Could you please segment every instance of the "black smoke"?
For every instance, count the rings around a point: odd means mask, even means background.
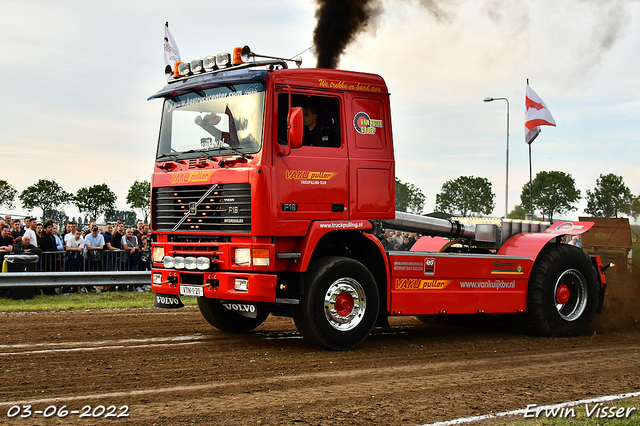
[[[316,13],[317,25],[314,31],[314,42],[318,59],[317,68],[337,68],[340,57],[350,42],[360,33],[367,30],[375,29],[379,18],[383,12],[382,0],[317,0],[318,6]],[[437,21],[444,22],[450,21],[450,15],[441,8],[437,0],[398,0],[397,4],[401,2],[416,3],[427,10]]]
[[[319,5],[316,13],[317,25],[314,31],[314,40],[317,56],[317,68],[337,68],[340,57],[348,44],[361,32],[374,25],[377,17],[382,13],[381,1],[377,0],[317,0]]]

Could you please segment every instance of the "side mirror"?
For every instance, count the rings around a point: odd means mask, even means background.
[[[289,143],[290,147],[294,148],[298,148],[302,146],[304,132],[303,107],[294,107],[289,110],[288,125],[288,135]]]

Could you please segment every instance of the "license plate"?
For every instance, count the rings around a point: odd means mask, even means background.
[[[203,287],[199,286],[180,285],[180,295],[182,296],[203,297],[204,297],[204,291]]]

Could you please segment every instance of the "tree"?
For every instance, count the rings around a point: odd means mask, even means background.
[[[575,182],[571,175],[560,171],[542,171],[537,174],[533,181],[533,208],[541,211],[546,219],[552,222],[554,214],[564,214],[578,209],[573,205],[581,198],[580,191],[575,188]],[[524,186],[520,197],[523,206],[530,206],[530,184],[528,181]]]
[[[587,190],[587,206],[585,209],[585,213],[595,216],[610,217],[618,217],[618,213],[623,213],[631,216],[634,204],[634,198],[629,188],[625,185],[621,176],[610,173],[606,175],[600,174],[600,178],[596,180],[596,185],[593,191]]]
[[[443,184],[441,192],[436,195],[436,210],[445,213],[453,214],[458,213],[462,216],[467,216],[472,213],[489,215],[495,207],[494,199],[495,195],[492,191],[492,184],[485,178],[470,176],[462,176],[454,180],[449,180]]]
[[[144,222],[148,224],[148,218],[150,213],[151,199],[151,186],[149,181],[144,181],[140,182],[136,180],[128,191],[127,199],[126,200],[132,209],[136,210],[140,210],[144,218]]]
[[[56,222],[62,230],[64,227],[65,223],[69,221],[69,219],[68,215],[63,211],[65,210],[59,210],[53,209],[49,211],[49,213],[48,217]]]
[[[103,184],[80,188],[77,192],[75,197],[74,202],[80,212],[89,214],[89,219],[96,220],[103,214],[116,208],[115,204],[117,197],[115,193],[109,189],[109,188],[104,182]]]
[[[132,225],[137,221],[137,216],[135,212],[131,211],[114,210],[105,213],[105,220],[108,222],[115,222],[118,220],[123,221],[125,224]]]
[[[518,219],[522,220],[526,219],[526,215],[529,214],[529,207],[526,208],[519,204],[514,207],[514,209],[506,216],[510,219]],[[535,215],[534,214],[533,220],[535,220],[540,221],[542,218]]]
[[[17,191],[11,184],[4,180],[0,180],[0,207],[5,207],[8,209],[14,209],[15,207],[14,202]]]
[[[25,209],[31,210],[34,208],[40,208],[43,212],[42,221],[46,221],[47,212],[53,209],[54,205],[58,207],[62,205],[67,204],[73,199],[73,194],[63,190],[55,181],[40,179],[37,183],[26,188],[19,196],[22,204]]]
[[[424,208],[425,197],[421,191],[411,183],[402,183],[396,176],[395,180],[396,202],[396,210],[403,212],[411,212],[416,214],[420,214]]]

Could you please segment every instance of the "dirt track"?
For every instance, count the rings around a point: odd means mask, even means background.
[[[247,336],[225,335],[206,324],[195,307],[173,311],[153,309],[48,313],[3,314],[0,354],[0,424],[44,424],[43,416],[8,419],[7,414],[12,405],[32,405],[32,411],[66,405],[68,410],[81,410],[86,405],[129,406],[129,419],[118,419],[118,424],[400,424],[421,424],[523,408],[528,404],[540,405],[640,390],[640,330],[633,326],[620,333],[598,328],[598,322],[586,337],[567,339],[528,338],[497,327],[471,327],[421,323],[414,318],[393,318],[391,330],[377,329],[361,346],[349,352],[330,352],[312,348],[299,337],[291,319],[271,317],[254,333]],[[61,419],[47,419],[46,424],[100,424],[104,419],[81,419],[77,414]]]

